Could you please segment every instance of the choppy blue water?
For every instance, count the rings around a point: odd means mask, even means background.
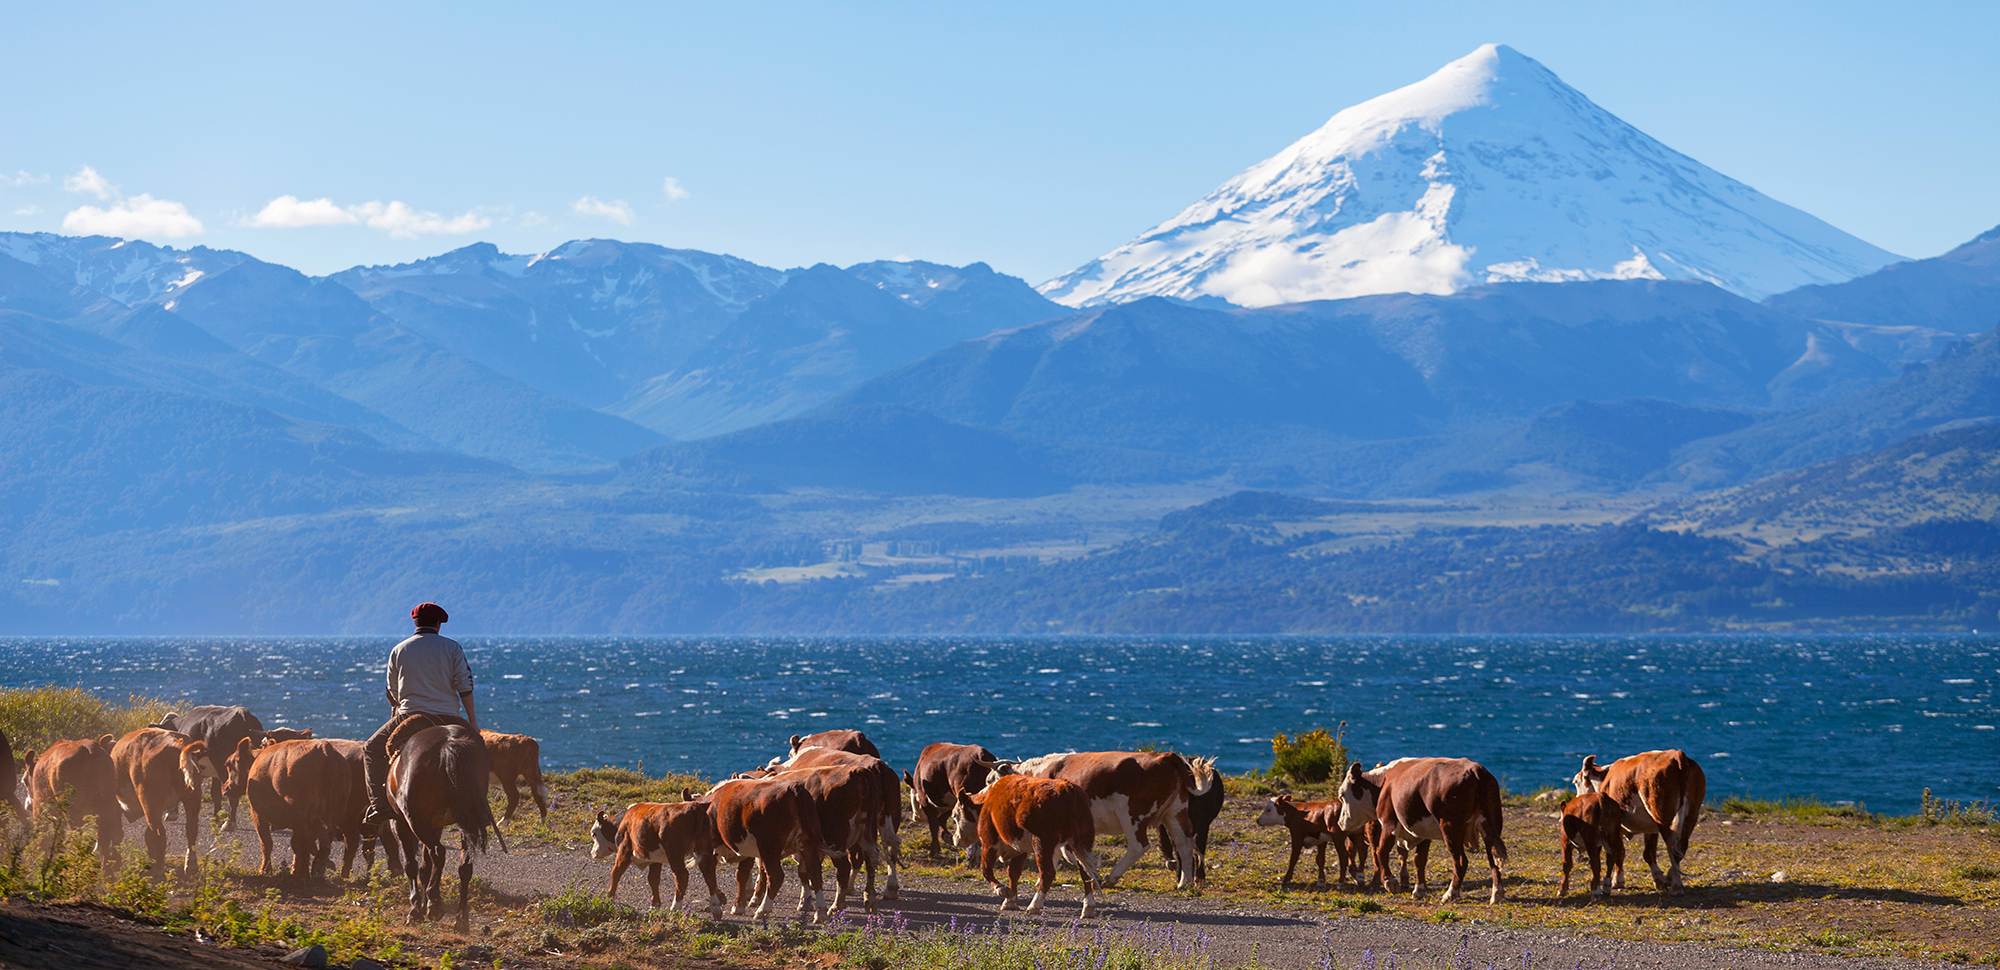
[[[1269,766],[1272,734],[1347,722],[1346,738],[1356,757],[1370,762],[1408,755],[1466,756],[1484,762],[1513,791],[1566,782],[1586,752],[1605,760],[1644,749],[1683,747],[1704,764],[1711,793],[1856,800],[1877,811],[1912,812],[1925,785],[1943,797],[1978,799],[2000,796],[2000,712],[1994,697],[2000,666],[1994,637],[1877,635],[1832,637],[736,638],[479,637],[462,639],[478,680],[481,725],[538,737],[549,768],[612,765],[718,776],[760,764],[785,750],[789,735],[840,727],[864,729],[900,769],[931,741],[979,742],[1010,758],[1071,749],[1123,749],[1150,742],[1218,756],[1227,771]],[[381,665],[396,636],[376,638],[0,638],[0,686],[76,685],[119,699],[129,693],[248,706],[269,725],[311,726],[320,736],[365,738],[386,716]]]

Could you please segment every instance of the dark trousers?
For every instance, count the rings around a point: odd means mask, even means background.
[[[467,721],[458,716],[421,712],[394,715],[369,738],[364,747],[364,766],[371,805],[387,807],[388,801],[386,793],[390,758],[415,734],[432,726],[453,725],[471,727]]]

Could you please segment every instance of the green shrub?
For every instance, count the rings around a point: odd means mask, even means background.
[[[177,705],[166,701],[132,695],[122,704],[109,703],[86,689],[53,687],[0,689],[0,731],[4,731],[12,749],[17,753],[45,748],[51,741],[88,739],[110,734],[120,737],[177,710]]]
[[[1319,784],[1345,772],[1350,759],[1344,743],[1344,721],[1337,736],[1321,728],[1291,736],[1279,732],[1272,740],[1274,759],[1271,774],[1275,776],[1287,776],[1300,783]]]
[[[1996,821],[1996,808],[1990,800],[1963,802],[1956,800],[1935,798],[1929,788],[1924,788],[1920,808],[1920,819],[1929,824],[1989,825]]]

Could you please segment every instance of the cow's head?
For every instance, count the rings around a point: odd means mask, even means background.
[[[1000,778],[1018,773],[1019,761],[1002,759],[993,761],[976,761],[975,764],[987,770],[983,787],[989,787]]]
[[[1598,767],[1594,755],[1586,755],[1583,760],[1580,771],[1572,778],[1572,785],[1577,795],[1589,794],[1600,790],[1603,782],[1608,773],[1608,769]]]
[[[197,740],[187,742],[181,749],[180,766],[186,787],[199,795],[205,784],[217,777],[217,771],[204,742]]]
[[[599,810],[595,815],[595,820],[591,828],[592,843],[591,854],[593,859],[602,860],[610,858],[616,853],[618,834],[618,821],[607,817]]]
[[[691,788],[684,786],[681,791],[683,802],[688,802],[695,801],[696,797]]]
[[[261,744],[270,744],[295,740],[309,740],[313,738],[312,729],[275,728],[262,732]]]
[[[972,794],[959,792],[954,809],[942,833],[953,848],[969,849],[979,844],[978,823],[981,810],[986,797],[985,793]]]
[[[234,799],[241,797],[247,789],[247,777],[256,757],[256,750],[250,738],[245,737],[240,740],[235,750],[227,758],[223,767],[224,795],[229,798]]]
[[[169,713],[156,722],[147,725],[147,727],[156,728],[172,731],[179,731],[177,713]]]
[[[1291,805],[1291,795],[1282,794],[1268,800],[1266,807],[1255,821],[1258,826],[1266,827],[1281,826],[1286,824],[1287,811],[1295,813],[1299,810]]]
[[[1380,785],[1367,779],[1362,764],[1352,763],[1338,790],[1338,798],[1341,804],[1338,816],[1338,823],[1342,830],[1351,832],[1362,826],[1376,821],[1377,801],[1380,791]]]

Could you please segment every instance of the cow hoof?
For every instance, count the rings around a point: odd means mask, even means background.
[[[1091,901],[1086,900],[1083,906],[1081,916],[1086,919],[1093,918],[1096,914],[1096,908]]]
[[[1496,888],[1491,891],[1489,899],[1489,904],[1499,904],[1505,901],[1505,897],[1502,890]]]
[[[1003,897],[999,910],[1004,912],[1018,909],[1019,907],[1017,902],[1012,896]]]

